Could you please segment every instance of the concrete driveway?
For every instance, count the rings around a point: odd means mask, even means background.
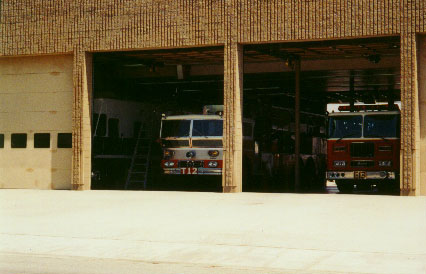
[[[360,195],[291,194],[240,193],[235,194],[184,192],[100,191],[73,192],[68,191],[0,190],[0,273],[381,273],[426,273],[426,197],[407,197]]]

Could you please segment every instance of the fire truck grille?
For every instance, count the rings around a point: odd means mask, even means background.
[[[222,147],[223,145],[222,140],[192,140],[192,146],[195,147]]]
[[[189,147],[189,140],[163,140],[163,146],[166,147],[173,147],[171,148],[178,147]]]
[[[351,157],[370,157],[368,158],[374,157],[374,143],[352,143],[350,149]]]
[[[369,161],[351,161],[351,167],[370,167],[374,166],[374,161],[367,160]]]
[[[203,161],[179,161],[179,167],[192,167],[199,168],[204,166],[204,165]]]

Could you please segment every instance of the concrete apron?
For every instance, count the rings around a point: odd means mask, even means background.
[[[113,260],[128,260],[159,264],[180,264],[219,267],[230,269],[255,269],[265,271],[295,271],[310,273],[334,272],[343,273],[426,273],[426,197],[411,197],[348,195],[239,193],[235,194],[210,193],[94,191],[84,192],[25,190],[0,190],[0,216],[3,224],[0,229],[0,262],[12,254],[20,254],[24,256],[81,257]]]

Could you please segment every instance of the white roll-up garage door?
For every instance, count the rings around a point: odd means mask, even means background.
[[[0,188],[71,189],[71,166],[72,150],[71,146],[73,85],[72,75],[73,61],[72,56],[40,56],[34,57],[0,58]]]

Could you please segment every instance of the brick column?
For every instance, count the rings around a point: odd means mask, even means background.
[[[242,45],[235,43],[230,43],[225,45],[224,64],[224,148],[224,157],[223,178],[222,182],[223,188],[223,192],[242,192],[242,145],[242,119],[243,79],[243,54]]]
[[[418,113],[419,119],[419,131],[420,137],[418,146],[420,150],[418,154],[420,159],[419,179],[420,189],[420,195],[426,196],[426,34],[418,37],[418,74],[418,101],[419,109]]]
[[[420,195],[420,175],[419,140],[419,124],[418,101],[417,60],[417,54],[416,33],[403,33],[401,36],[401,101],[402,105],[401,110],[401,150],[400,154],[401,162],[401,195]]]
[[[92,80],[92,59],[90,54],[86,54],[83,50],[75,49],[74,54],[73,81],[74,85],[73,102],[73,148],[72,171],[72,190],[90,190],[91,184],[91,125],[90,104]]]

